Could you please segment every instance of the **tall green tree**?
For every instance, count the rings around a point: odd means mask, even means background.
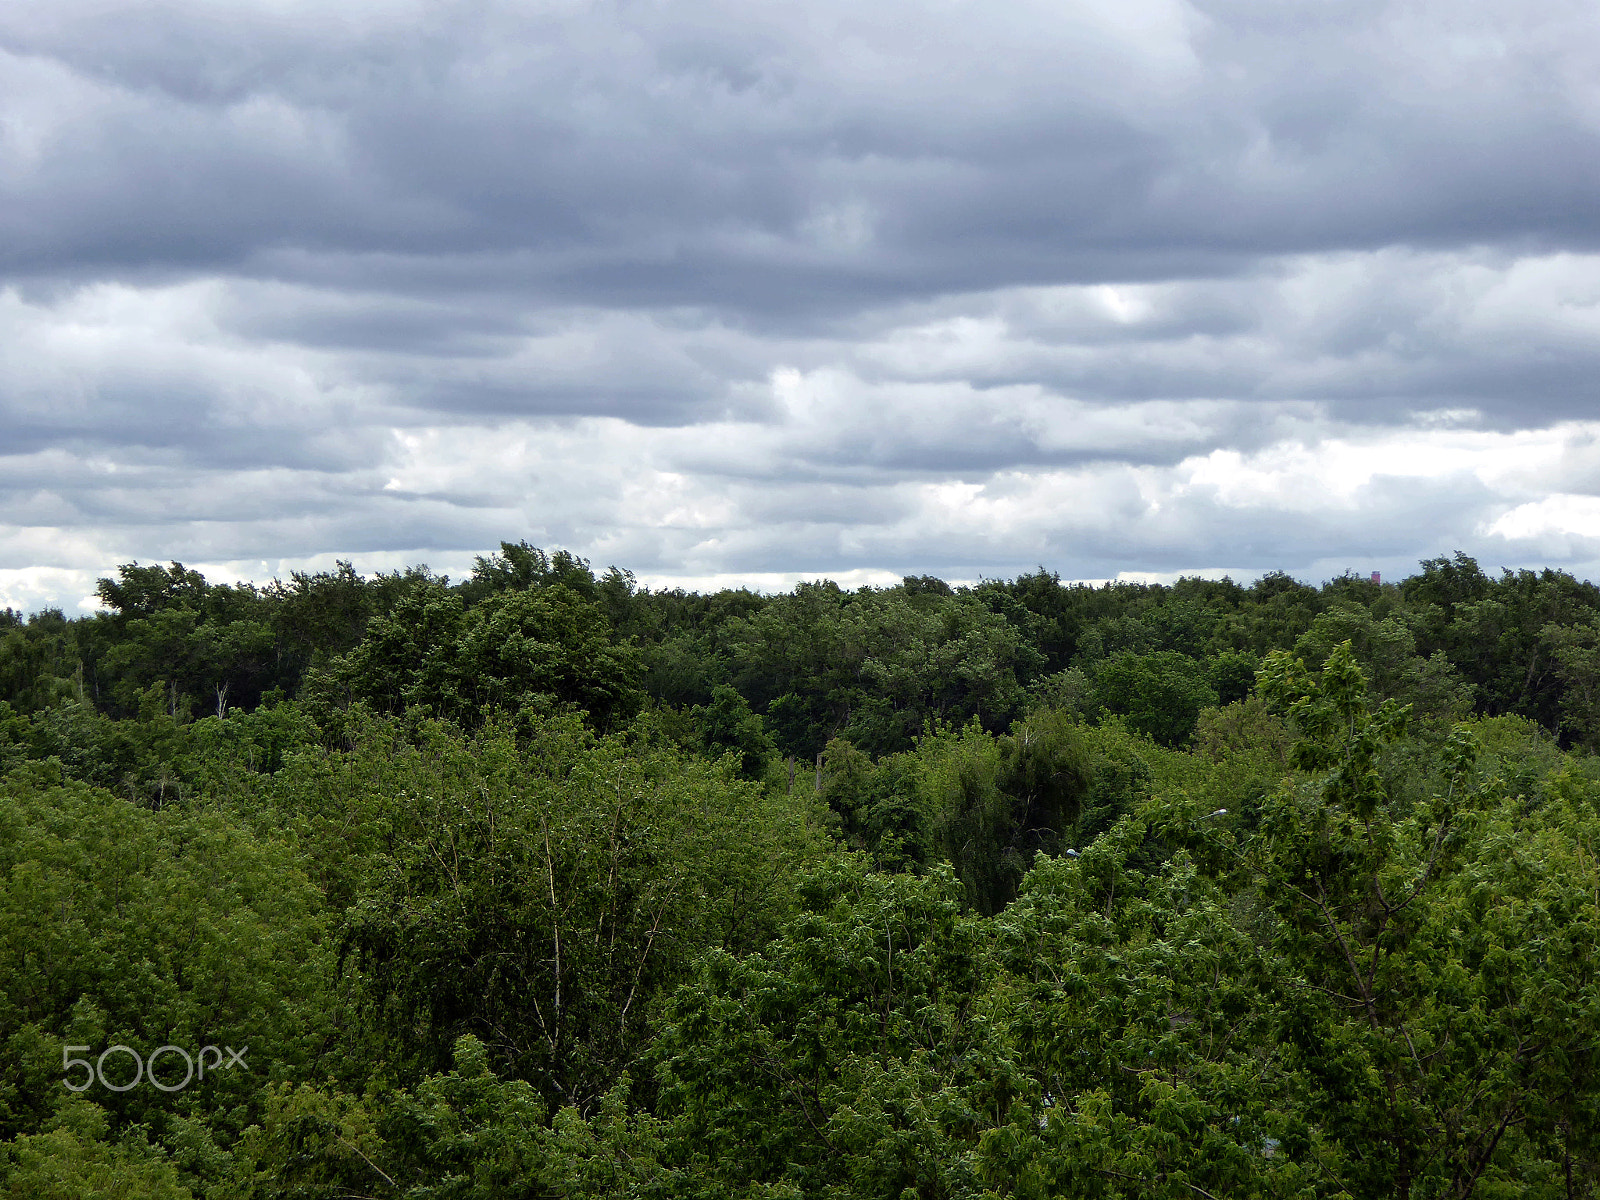
[[[360,981],[373,1045],[409,1077],[445,1070],[456,1038],[468,1033],[482,1040],[499,1070],[531,1083],[552,1107],[570,1105],[587,1113],[636,1061],[653,1036],[656,1003],[682,978],[695,954],[711,946],[746,952],[770,937],[786,908],[795,870],[816,851],[806,812],[731,776],[725,766],[592,735],[571,717],[538,724],[524,742],[493,725],[469,740],[440,722],[423,725],[418,746],[395,745],[403,787],[364,818],[382,829],[359,901],[350,911],[345,944]]]

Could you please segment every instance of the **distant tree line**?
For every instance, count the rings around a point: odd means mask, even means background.
[[[1595,748],[1600,719],[1600,588],[1559,571],[1507,571],[1492,579],[1464,554],[1425,561],[1419,574],[1386,586],[1349,574],[1315,588],[1272,573],[1249,586],[1187,577],[1174,584],[1064,584],[1046,571],[955,589],[932,577],[907,578],[896,587],[848,591],[821,581],[776,596],[731,589],[709,595],[642,589],[615,567],[601,576],[569,553],[507,543],[455,585],[423,568],[363,578],[348,564],[266,585],[214,585],[182,565],[126,565],[96,589],[106,611],[68,621],[59,610],[0,616],[0,713],[31,720],[69,703],[109,720],[220,716],[295,699],[336,710],[358,700],[391,714],[419,707],[470,726],[486,711],[531,704],[584,710],[599,729],[626,722],[646,707],[703,712],[718,745],[743,739],[755,774],[763,753],[812,761],[837,737],[874,756],[907,751],[930,720],[1002,731],[1042,699],[1090,717],[1109,712],[1166,746],[1187,745],[1202,709],[1243,698],[1265,653],[1283,648],[1316,660],[1347,639],[1377,692],[1434,716],[1519,715],[1536,722],[1566,747]]]

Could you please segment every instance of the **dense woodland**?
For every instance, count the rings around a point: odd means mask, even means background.
[[[1600,1180],[1600,588],[1555,571],[1496,575],[1464,556],[1432,559],[1401,583],[1184,580],[1172,585],[1072,586],[1043,571],[956,589],[931,576],[876,589],[707,594],[637,587],[568,555],[515,544],[455,583],[423,569],[364,578],[347,565],[261,587],[216,585],[180,565],[125,566],[98,587],[103,611],[0,613],[0,1197],[490,1198],[1594,1197]],[[78,1075],[110,1047],[248,1047],[248,1063],[175,1086],[182,1064],[169,1054],[152,1080],[71,1090]],[[127,1056],[104,1060],[110,1085],[134,1078]]]

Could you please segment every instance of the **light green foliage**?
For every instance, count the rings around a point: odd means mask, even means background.
[[[1152,873],[1137,868],[1146,831],[1139,822],[1123,821],[1076,860],[1046,860],[1031,874],[1018,901],[995,923],[1006,1018],[1015,1060],[1033,1085],[1028,1107],[985,1136],[985,1179],[996,1196],[1266,1196],[1335,1195],[1319,1178],[1338,1153],[1326,1144],[1275,1043],[1278,1013],[1271,961],[1231,918],[1223,896],[1181,856]]]
[[[66,1103],[41,1132],[20,1137],[8,1146],[0,1146],[0,1195],[9,1200],[192,1200],[193,1192],[181,1180],[175,1167],[156,1149],[137,1135],[117,1141],[108,1138],[109,1122],[104,1111],[85,1099],[75,1097]]]
[[[690,1197],[775,1196],[977,1196],[977,1137],[1008,1114],[1020,1081],[995,1038],[981,995],[985,985],[983,924],[963,914],[958,884],[946,870],[920,877],[873,875],[859,861],[830,867],[808,881],[803,891],[805,910],[766,951],[743,959],[716,953],[703,961],[700,978],[674,1004],[659,1049],[662,1113],[670,1122],[666,1155],[673,1167],[672,1195]]]
[[[1093,685],[1087,673],[1081,667],[1073,667],[1036,679],[1028,689],[1035,706],[1080,715],[1090,715],[1097,706],[1094,702]]]
[[[629,1082],[625,1077],[586,1118],[566,1107],[551,1116],[530,1084],[495,1076],[482,1043],[465,1035],[454,1044],[454,1070],[425,1079],[413,1090],[370,1089],[362,1098],[306,1087],[276,1089],[262,1124],[247,1131],[238,1151],[239,1171],[218,1200],[286,1200],[308,1196],[365,1197],[374,1200],[503,1200],[510,1197],[608,1198],[642,1194],[664,1174],[656,1159],[659,1146],[658,1121],[629,1112]]]
[[[1253,829],[1265,804],[1277,791],[1290,768],[1289,756],[1295,740],[1285,720],[1273,714],[1259,696],[1253,694],[1249,699],[1203,713],[1196,729],[1192,753],[1169,755],[1161,764],[1154,790],[1160,793],[1185,795],[1198,813],[1212,813],[1225,808],[1229,828]]]
[[[703,961],[699,981],[680,995],[660,1047],[665,1161],[674,1165],[671,1194],[684,1196],[997,1197],[1228,1195],[1337,1195],[1316,1186],[1320,1170],[1339,1155],[1324,1143],[1274,1057],[1260,1057],[1275,1031],[1271,973],[1260,949],[1232,924],[1213,890],[1182,861],[1155,877],[1129,866],[1143,827],[1126,821],[1077,860],[1045,860],[1030,875],[1021,898],[994,921],[963,916],[951,876],[873,877],[858,865],[833,867],[806,885],[807,910],[765,953],[742,960],[717,954]]]
[[[1197,723],[1193,747],[1196,756],[1212,761],[1220,761],[1244,754],[1259,759],[1263,765],[1281,772],[1289,767],[1289,753],[1293,740],[1285,723],[1269,711],[1265,702],[1257,695],[1204,713]]]
[[[1283,704],[1302,735],[1292,755],[1316,786],[1286,785],[1266,808],[1256,832],[1240,844],[1236,868],[1256,888],[1282,968],[1303,983],[1287,1038],[1314,1090],[1330,1097],[1322,1127],[1351,1151],[1342,1176],[1355,1194],[1464,1196],[1518,1179],[1527,1161],[1556,1155],[1592,1187],[1595,1167],[1589,1126],[1574,1120],[1571,1095],[1595,1096],[1591,1075],[1555,1082],[1573,1063],[1586,1061],[1599,1031],[1600,1005],[1593,1000],[1593,934],[1600,916],[1593,864],[1580,850],[1593,816],[1551,806],[1531,828],[1505,800],[1504,785],[1477,772],[1478,742],[1468,727],[1458,727],[1442,750],[1436,789],[1428,801],[1403,810],[1393,805],[1372,765],[1380,746],[1401,736],[1405,714],[1388,701],[1374,712],[1366,708],[1364,680],[1343,643],[1316,678],[1285,657],[1271,658],[1263,671],[1263,693]]]
[[[218,812],[148,811],[85,785],[50,777],[49,765],[32,764],[0,780],[0,1037],[8,1051],[0,1068],[0,1128],[8,1137],[44,1129],[52,1097],[63,1097],[63,1045],[89,1046],[96,1056],[114,1043],[144,1054],[170,1044],[196,1055],[204,1045],[248,1047],[247,1068],[213,1072],[170,1095],[144,1085],[118,1095],[95,1086],[92,1096],[121,1122],[144,1121],[161,1137],[175,1132],[174,1117],[192,1115],[225,1139],[236,1133],[266,1080],[304,1073],[315,1059],[330,998],[331,965],[326,914],[289,845],[259,838]],[[125,1057],[109,1064],[131,1076]]]
[[[1383,798],[1383,788],[1376,766],[1377,752],[1403,735],[1411,710],[1387,699],[1376,711],[1368,711],[1366,680],[1354,658],[1350,643],[1344,641],[1330,654],[1319,677],[1310,676],[1300,659],[1291,659],[1285,651],[1268,655],[1259,678],[1262,695],[1275,710],[1286,714],[1301,735],[1290,753],[1291,764],[1305,771],[1328,772],[1323,794],[1330,803],[1348,806],[1365,819]]]
[[[380,1124],[386,1092],[375,1086],[364,1099],[306,1084],[275,1086],[267,1092],[263,1121],[245,1130],[234,1153],[234,1174],[228,1185],[218,1191],[219,1200],[297,1200],[304,1198],[369,1197],[373,1199],[405,1196],[406,1185],[393,1177],[394,1165]]]

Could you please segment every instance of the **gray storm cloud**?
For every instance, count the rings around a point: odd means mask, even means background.
[[[1592,76],[1600,30],[1581,4],[1163,2],[814,5],[727,3],[170,3],[124,6],[56,0],[0,10],[0,604],[68,603],[119,560],[172,556],[254,576],[339,555],[386,567],[398,556],[458,565],[504,536],[562,544],[664,581],[931,569],[976,576],[1045,564],[1072,576],[1405,564],[1459,545],[1498,565],[1549,561],[1587,572],[1600,558],[1593,451],[1600,324],[1600,86]]]

